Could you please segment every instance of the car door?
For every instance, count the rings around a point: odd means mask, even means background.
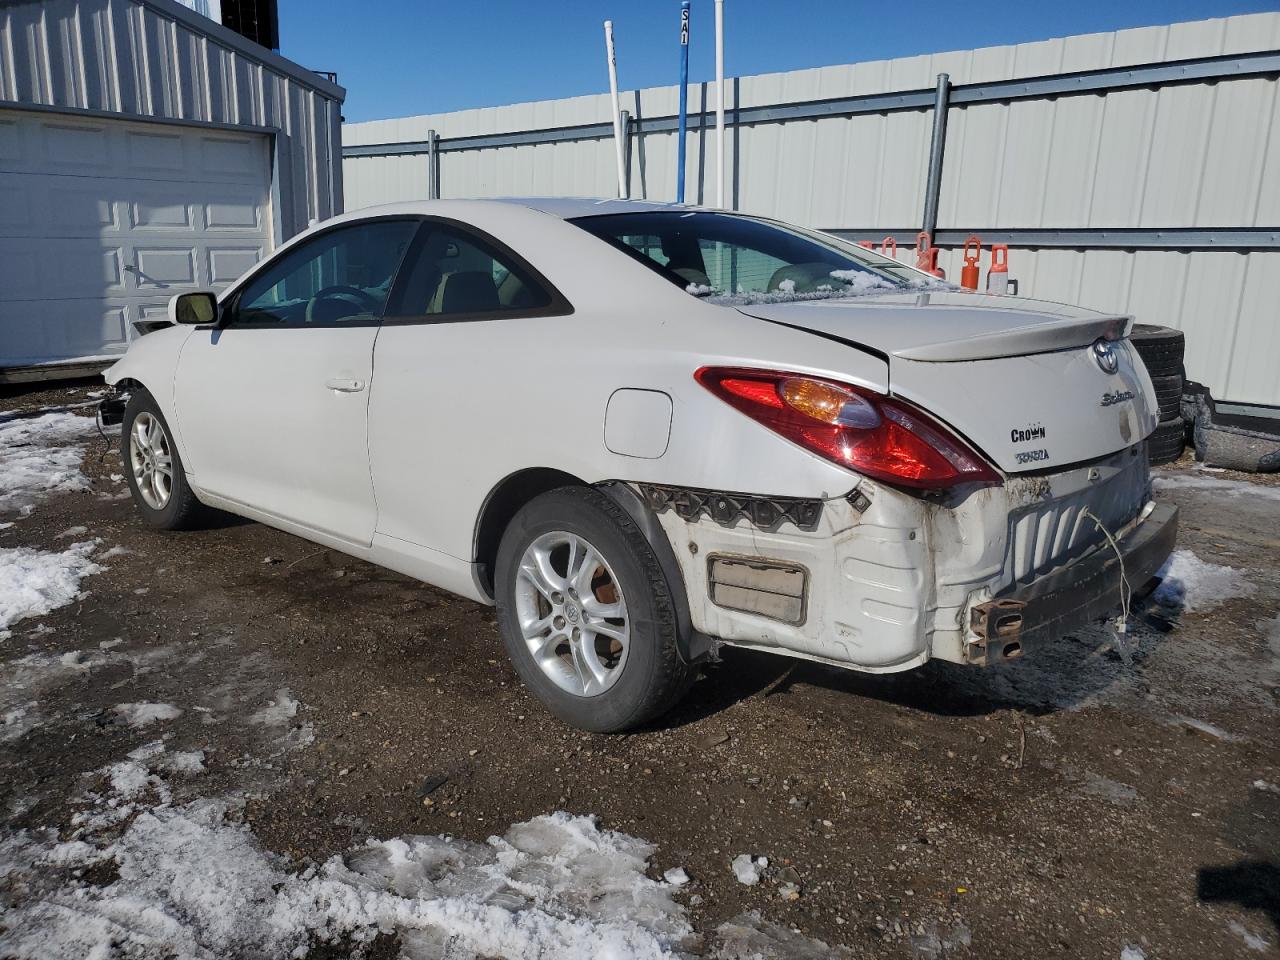
[[[406,260],[374,351],[378,380],[371,394],[370,459],[377,493],[379,533],[460,559],[469,559],[478,506],[505,469],[513,451],[538,437],[523,426],[534,411],[521,404],[521,382],[530,377],[573,376],[566,366],[552,369],[547,357],[564,358],[571,305],[531,265],[495,238],[458,222],[429,218]],[[545,443],[570,444],[548,427]]]
[[[368,459],[368,402],[379,324],[401,261],[421,221],[415,219],[377,218],[336,226],[290,247],[256,273],[224,304],[218,327],[195,330],[179,357],[174,402],[190,470],[202,491],[355,544],[371,544],[377,513]]]

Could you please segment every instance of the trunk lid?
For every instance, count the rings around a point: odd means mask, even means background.
[[[1143,440],[1156,427],[1155,397],[1147,372],[1129,341],[1123,338],[1131,319],[1067,305],[1009,297],[946,291],[865,296],[854,298],[758,304],[738,307],[747,315],[852,343],[888,358],[890,392],[925,409],[963,435],[1007,474],[1053,469],[1108,455]],[[1100,339],[1110,344],[1114,370],[1095,354],[1093,344]]]

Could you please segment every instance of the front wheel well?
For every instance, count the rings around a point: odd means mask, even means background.
[[[145,386],[139,381],[130,377],[123,377],[110,386],[119,394],[131,394],[140,390],[146,390]]]
[[[568,473],[550,468],[529,468],[512,474],[504,479],[492,490],[482,506],[476,528],[474,553],[480,585],[491,599],[494,595],[494,572],[499,544],[510,521],[521,508],[536,497],[553,489],[568,486],[590,486],[586,482]]]

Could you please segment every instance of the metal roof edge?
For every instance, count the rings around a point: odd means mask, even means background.
[[[268,67],[341,104],[345,101],[347,89],[325,79],[313,71],[250,40],[174,0],[129,0],[141,6],[147,7],[164,16],[179,22],[185,27]]]

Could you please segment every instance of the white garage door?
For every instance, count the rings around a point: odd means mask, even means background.
[[[271,249],[270,168],[266,136],[110,119],[92,120],[47,113],[0,111],[0,367],[118,355],[137,334],[133,322],[163,314],[170,295],[192,289],[224,287]]]

